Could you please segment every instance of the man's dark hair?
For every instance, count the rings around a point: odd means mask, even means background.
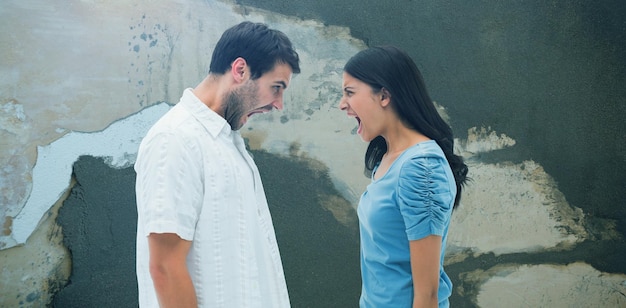
[[[299,57],[297,53],[293,48],[290,40],[285,34],[278,30],[270,29],[264,24],[245,21],[226,30],[218,42],[213,52],[210,66],[209,73],[219,74],[223,74],[229,70],[233,61],[239,57],[245,59],[251,70],[251,78],[256,79],[262,76],[263,74],[272,70],[276,64],[281,63],[288,64],[291,68],[294,74],[300,73],[299,61]]]

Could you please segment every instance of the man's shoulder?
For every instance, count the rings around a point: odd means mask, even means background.
[[[149,130],[145,137],[157,135],[164,133],[170,133],[185,134],[185,130],[192,132],[196,130],[190,129],[199,124],[192,115],[192,114],[182,106],[178,104],[174,106],[158,119]]]

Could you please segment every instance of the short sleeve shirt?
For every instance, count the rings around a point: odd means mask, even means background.
[[[444,154],[436,142],[431,140],[419,143],[405,150],[393,163],[387,172],[381,177],[371,182],[361,197],[357,210],[359,219],[361,252],[362,290],[359,307],[411,307],[413,299],[413,287],[410,260],[409,241],[418,240],[430,235],[442,236],[438,298],[440,307],[448,307],[448,298],[451,294],[452,284],[443,267],[446,241],[456,190],[455,180]]]
[[[175,233],[185,240],[193,242],[187,257],[187,264],[196,292],[199,307],[290,307],[283,270],[270,213],[257,167],[250,156],[239,133],[231,130],[227,122],[201,102],[190,89],[186,89],[179,103],[170,109],[149,131],[142,141],[135,164],[138,219],[137,234],[137,257],[136,262],[140,307],[159,307],[149,271],[148,235],[152,233]]]

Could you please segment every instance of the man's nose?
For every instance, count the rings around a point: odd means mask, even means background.
[[[282,110],[283,108],[283,99],[282,97],[278,99],[271,104],[273,107],[279,110]]]

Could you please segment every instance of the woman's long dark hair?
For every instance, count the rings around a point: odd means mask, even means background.
[[[457,194],[454,204],[455,209],[459,203],[462,189],[467,180],[468,167],[464,162],[462,157],[454,154],[454,143],[452,129],[440,116],[428,94],[421,74],[414,62],[404,51],[392,46],[380,46],[366,49],[361,51],[352,57],[345,65],[344,71],[353,77],[367,84],[377,93],[384,88],[390,93],[392,106],[400,119],[405,125],[436,141],[443,151],[454,175],[457,188]],[[387,144],[382,136],[378,136],[370,142],[365,155],[365,175],[370,177],[373,170],[387,151]]]

